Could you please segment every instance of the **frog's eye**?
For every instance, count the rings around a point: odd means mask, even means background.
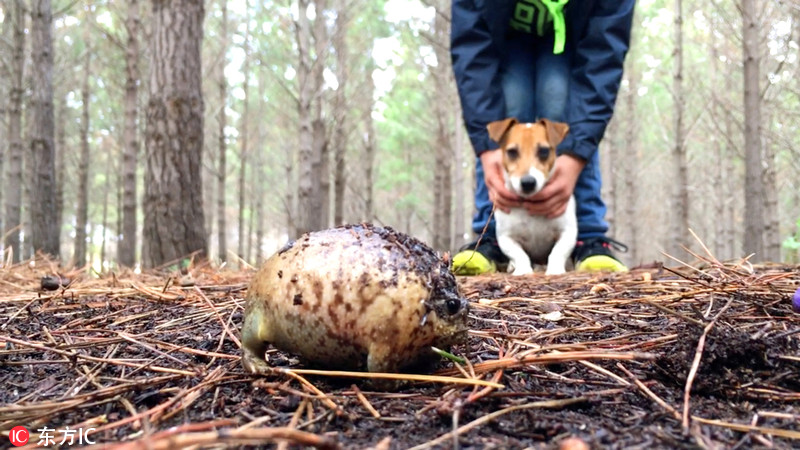
[[[461,303],[459,300],[455,299],[450,299],[446,301],[446,305],[448,313],[451,315],[458,313],[461,307]]]

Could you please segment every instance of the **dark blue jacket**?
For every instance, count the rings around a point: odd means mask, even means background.
[[[560,153],[571,153],[587,160],[593,156],[610,120],[622,76],[624,58],[629,46],[634,4],[634,0],[570,0],[565,9],[567,33],[566,37],[567,53],[573,55],[566,119],[571,130],[559,148]],[[503,57],[505,39],[516,0],[452,0],[451,54],[454,72],[461,101],[465,123],[476,154],[499,147],[488,136],[486,126],[489,122],[505,118],[505,104],[498,70]]]

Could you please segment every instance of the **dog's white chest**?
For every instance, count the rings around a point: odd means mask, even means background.
[[[563,215],[553,219],[549,219],[543,216],[530,215],[524,208],[516,208],[507,213],[496,210],[496,232],[498,237],[504,236],[509,238],[521,246],[530,258],[533,263],[546,264],[556,242],[561,239],[565,231],[569,234],[575,233],[577,226],[575,216],[575,200],[571,198],[567,207],[567,211]],[[574,237],[573,242],[571,248],[574,244]]]
[[[561,228],[555,224],[556,220],[549,220],[541,216],[531,216],[523,209],[513,209],[509,214],[498,212],[496,218],[497,234],[510,237],[520,245],[530,257],[533,262],[540,263],[545,262],[551,250],[561,233]]]

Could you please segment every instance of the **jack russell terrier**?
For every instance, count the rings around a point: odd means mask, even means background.
[[[513,266],[513,275],[525,275],[533,272],[531,261],[547,264],[546,275],[565,274],[567,262],[576,244],[578,231],[574,196],[572,196],[563,215],[550,219],[544,216],[530,215],[525,208],[512,208],[509,213],[495,210],[497,242],[501,250],[510,260],[509,270]],[[541,190],[551,175],[556,159],[556,147],[562,141],[569,129],[568,124],[541,119],[535,123],[519,123],[514,117],[488,124],[489,137],[499,143],[503,153],[503,164],[506,187],[521,197],[529,198]]]

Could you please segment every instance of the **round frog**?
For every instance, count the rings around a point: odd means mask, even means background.
[[[449,269],[448,262],[438,257],[432,249],[420,241],[390,228],[363,224],[344,226],[306,234],[287,245],[265,262],[252,281],[247,292],[242,333],[243,367],[250,373],[268,373],[270,369],[265,358],[265,352],[269,344],[300,357],[304,361],[321,368],[393,373],[431,359],[431,346],[443,348],[466,341],[468,302],[459,292],[455,277]]]

